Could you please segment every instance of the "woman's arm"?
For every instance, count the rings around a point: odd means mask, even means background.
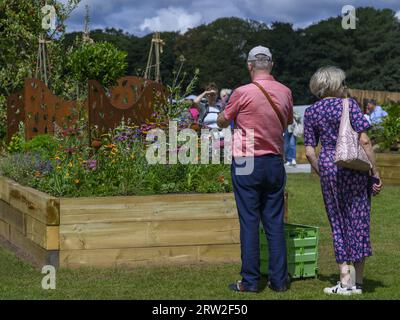
[[[215,93],[214,89],[209,91],[205,91],[198,96],[194,100],[193,102],[196,107],[198,108],[199,105],[201,101],[204,97],[206,95],[211,93]]]
[[[316,151],[315,147],[310,146],[306,146],[306,156],[312,167],[316,172],[318,175],[319,177],[320,173],[319,171],[318,160],[316,155]]]
[[[372,148],[372,144],[366,132],[362,132],[361,131],[359,140],[361,145],[365,151],[367,156],[369,160],[372,165],[372,173],[374,177],[380,178],[376,163],[376,160],[374,152]],[[373,186],[374,192],[379,193],[382,187],[382,183],[381,181],[379,185],[375,185]]]
[[[360,135],[359,140],[361,145],[365,151],[369,160],[372,165],[372,174],[377,177],[379,178],[379,173],[376,164],[376,160],[375,155],[372,148],[372,144],[366,132],[361,132]]]

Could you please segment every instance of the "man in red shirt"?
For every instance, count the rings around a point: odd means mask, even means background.
[[[293,122],[293,103],[291,91],[284,85],[276,81],[270,73],[273,67],[272,56],[269,49],[258,45],[249,52],[247,66],[253,83],[239,87],[234,91],[224,111],[219,114],[217,122],[219,127],[227,128],[233,119],[236,128],[242,131],[234,130],[233,141],[232,181],[239,216],[240,229],[242,266],[241,270],[242,280],[229,286],[233,291],[250,292],[257,292],[260,278],[259,224],[261,219],[269,245],[269,266],[268,271],[269,287],[276,291],[287,291],[288,281],[286,249],[284,231],[284,193],[286,181],[286,175],[283,158],[284,148],[284,140],[283,135],[288,125]],[[250,173],[244,175],[240,173],[244,157],[254,156],[252,159],[254,168]],[[245,140],[237,148],[239,139]],[[248,145],[252,148],[243,148]]]

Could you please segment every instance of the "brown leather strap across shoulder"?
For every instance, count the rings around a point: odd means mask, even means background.
[[[278,117],[284,131],[286,128],[285,121],[283,116],[274,102],[268,93],[259,83],[254,81],[255,82],[251,82],[255,85],[261,90],[271,105],[273,109]]]

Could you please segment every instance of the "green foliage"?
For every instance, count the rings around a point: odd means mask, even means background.
[[[393,105],[387,105],[382,107],[388,112],[388,116],[384,118],[381,126],[378,130],[381,137],[381,141],[380,146],[385,150],[393,148],[397,148],[397,144],[400,143],[400,105],[396,105],[392,104]]]
[[[106,87],[114,84],[116,80],[125,74],[127,65],[126,60],[127,53],[118,50],[113,44],[106,42],[100,42],[92,44],[84,44],[70,55],[68,62],[68,68],[76,81],[84,84],[91,79],[95,79],[101,82]]]
[[[33,76],[35,71],[39,35],[44,32],[41,25],[42,21],[41,7],[43,6],[43,1],[28,1],[6,0],[0,2],[0,95],[7,96],[22,86],[24,78]],[[50,33],[46,36],[51,39],[60,38],[65,30],[65,21],[73,9],[79,4],[80,0],[70,0],[65,4],[55,0],[50,0],[45,3],[55,6],[57,15],[56,31]],[[50,61],[53,57],[50,54]]]
[[[203,193],[214,192],[227,192],[232,190],[230,179],[230,170],[229,165],[177,164],[173,165],[163,164],[150,165],[146,158],[146,145],[138,129],[121,124],[118,128],[106,135],[102,135],[102,145],[97,149],[90,148],[82,131],[69,129],[53,137],[48,135],[38,136],[25,144],[25,153],[20,145],[20,149],[14,148],[16,153],[5,155],[0,161],[0,175],[5,175],[21,183],[56,196],[68,196],[72,197],[141,194],[180,193],[197,192]]]
[[[2,139],[6,136],[7,132],[7,120],[6,103],[6,99],[4,96],[0,95],[0,139]]]
[[[160,108],[156,108],[158,113],[164,121],[168,121],[170,119],[178,119],[188,110],[189,104],[183,99],[192,93],[194,89],[198,82],[199,76],[199,71],[200,70],[196,69],[193,77],[190,81],[185,89],[183,87],[187,75],[185,72],[180,78],[180,74],[175,72],[176,77],[171,85],[167,85],[168,90],[170,93],[170,99],[168,102],[160,106]],[[170,100],[175,100],[174,102]]]
[[[45,135],[39,135],[28,141],[24,143],[24,150],[30,152],[35,152],[39,153],[42,157],[42,158],[49,157],[55,153],[58,148],[58,143],[54,136],[52,135],[47,134]]]
[[[18,153],[23,151],[24,145],[24,141],[20,134],[17,133],[12,136],[10,142],[7,147],[7,151],[10,153]]]
[[[209,82],[216,82],[219,88],[234,88],[250,81],[246,65],[246,58],[250,49],[257,45],[265,45],[271,49],[275,63],[273,73],[274,77],[292,90],[295,104],[306,104],[316,101],[309,90],[309,81],[313,73],[320,67],[327,64],[337,65],[346,71],[348,87],[372,90],[400,91],[400,41],[400,24],[393,11],[388,9],[357,8],[357,30],[344,30],[341,25],[342,18],[340,16],[321,21],[305,28],[294,30],[292,24],[275,22],[268,26],[263,23],[235,18],[222,18],[189,30],[185,34],[161,33],[161,38],[166,41],[165,51],[161,56],[161,70],[163,83],[173,83],[173,71],[179,68],[179,58],[182,54],[186,59],[182,72],[193,74],[194,70],[200,69],[201,77],[193,90],[198,93]],[[146,63],[152,35],[139,38],[114,29],[92,31],[91,35],[94,40],[111,42],[120,49],[128,52],[128,74],[142,74]],[[70,43],[76,34],[72,34],[67,36]],[[191,79],[185,79],[184,86],[189,83]]]
[[[24,78],[35,76],[39,35],[45,33],[42,27],[42,17],[41,8],[44,2],[36,0],[32,1],[8,0],[2,0],[0,3],[0,117],[0,137],[4,138],[6,130],[6,116],[5,105],[6,97],[23,87]],[[55,39],[62,39],[65,31],[65,21],[81,0],[71,0],[65,1],[49,0],[45,2],[50,5],[54,5],[57,13],[56,30],[46,33],[47,39],[52,40],[48,45],[48,54],[50,62],[51,83],[62,83],[59,88],[68,88],[69,82],[64,78],[61,82],[60,79],[64,73],[64,62],[65,51],[60,50],[61,41]],[[64,90],[59,90],[56,94],[62,94]]]

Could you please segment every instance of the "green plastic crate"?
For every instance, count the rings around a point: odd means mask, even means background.
[[[291,278],[300,278],[317,277],[318,269],[318,251],[319,229],[318,227],[294,224],[285,224],[285,235],[287,251],[288,272]],[[264,230],[260,225],[260,266],[261,274],[267,275],[268,269],[268,245]]]

